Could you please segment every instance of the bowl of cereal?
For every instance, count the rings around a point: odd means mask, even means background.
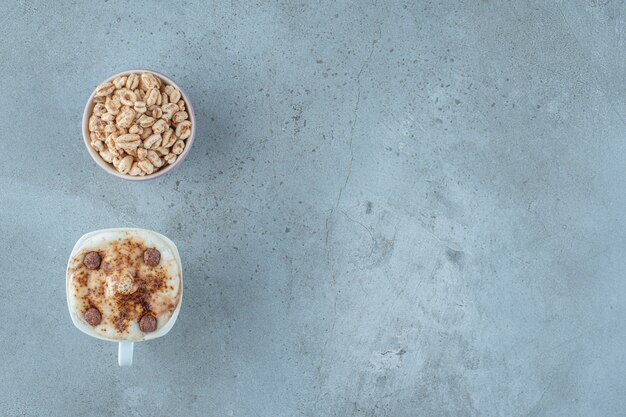
[[[170,171],[184,160],[191,148],[195,134],[195,118],[191,102],[181,88],[169,78],[157,72],[143,69],[125,71],[111,76],[98,85],[91,94],[84,111],[82,131],[85,144],[90,155],[98,165],[110,174],[124,179],[138,181],[156,178]]]

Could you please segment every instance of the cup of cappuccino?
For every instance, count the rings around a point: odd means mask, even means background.
[[[118,343],[118,362],[120,366],[132,366],[134,343],[153,339],[166,335],[173,326],[179,313],[183,289],[181,260],[175,244],[165,236],[150,230],[131,228],[116,228],[95,231],[86,234],[79,239],[71,252],[66,275],[66,290],[68,307],[72,321],[79,330],[93,337]]]

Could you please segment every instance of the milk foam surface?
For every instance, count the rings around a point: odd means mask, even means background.
[[[157,319],[157,333],[169,322],[180,301],[182,289],[181,284],[182,269],[174,247],[157,235],[147,230],[126,230],[104,231],[89,237],[82,242],[72,254],[68,271],[68,302],[72,315],[101,337],[116,340],[142,340],[148,336],[140,330],[138,323],[143,314],[153,314]],[[161,254],[160,264],[154,268],[143,262],[143,252],[148,248],[156,248]],[[83,265],[84,256],[91,251],[97,251],[102,258],[101,266],[95,270],[90,270]],[[103,314],[101,323],[92,327],[84,320],[84,312],[91,307],[97,308]],[[129,294],[114,291],[117,283],[128,279],[132,277],[133,292]]]

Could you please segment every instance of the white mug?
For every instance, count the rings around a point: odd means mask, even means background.
[[[139,231],[153,236],[163,240],[169,245],[173,252],[179,266],[180,282],[180,295],[179,302],[166,325],[154,332],[146,333],[140,341],[144,341],[154,339],[163,336],[169,332],[173,326],[178,316],[182,302],[183,284],[182,265],[177,247],[170,239],[156,232],[144,229],[134,228],[113,228],[94,231],[83,235],[76,243],[71,253],[68,263],[66,275],[66,294],[68,306],[73,324],[82,332],[96,338],[118,343],[118,362],[119,366],[131,366],[133,361],[133,356],[134,344],[138,340],[122,340],[105,337],[97,333],[85,322],[83,318],[77,315],[70,303],[70,281],[71,279],[70,268],[72,260],[83,244],[87,239],[99,234],[105,233],[127,231]]]

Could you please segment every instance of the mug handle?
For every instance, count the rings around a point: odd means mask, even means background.
[[[118,345],[118,362],[119,366],[123,367],[127,366],[131,366],[133,361],[133,354],[134,342],[126,341],[120,341]]]

